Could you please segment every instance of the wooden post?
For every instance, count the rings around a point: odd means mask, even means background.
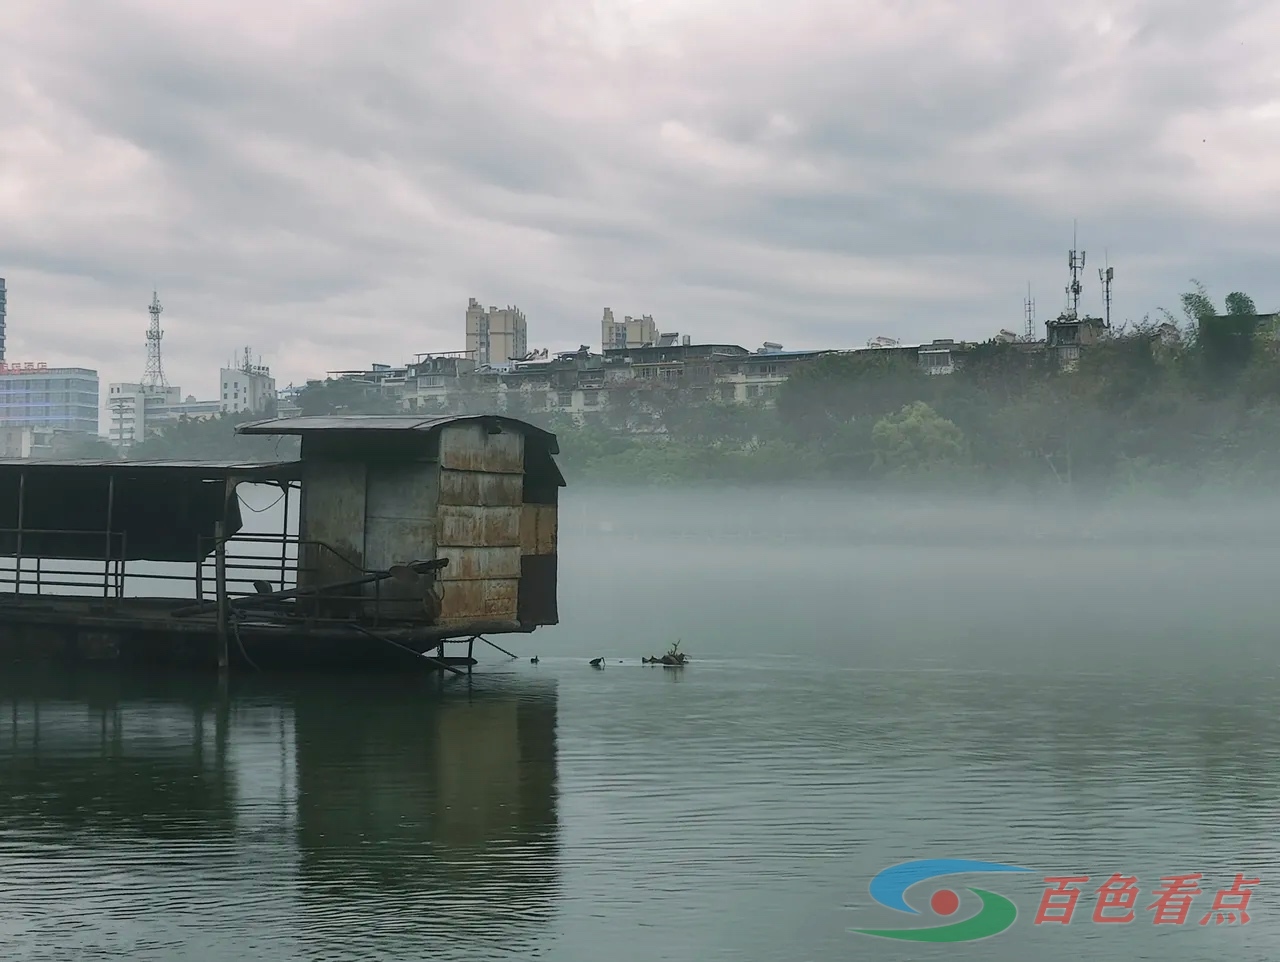
[[[25,503],[26,471],[20,472],[17,512],[17,524],[15,554],[15,575],[14,590],[15,598],[20,595],[20,591],[22,567],[22,549]]]
[[[215,587],[217,606],[218,665],[220,672],[228,670],[229,658],[228,635],[228,618],[229,612],[226,579],[225,522],[219,520],[215,525]]]
[[[109,588],[112,553],[112,532],[115,492],[114,474],[110,474],[109,478],[107,503],[104,566],[104,576],[103,595],[104,599],[109,598]]]
[[[286,582],[288,531],[288,518],[290,502],[290,494],[291,482],[287,481],[284,484],[283,507],[282,536],[280,566],[280,590],[285,590],[287,586]]]

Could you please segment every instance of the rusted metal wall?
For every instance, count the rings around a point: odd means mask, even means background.
[[[365,564],[371,570],[382,570],[436,557],[436,505],[439,483],[438,464],[427,461],[409,461],[397,463],[376,462],[369,465],[366,489],[365,526]],[[433,608],[428,596],[431,586],[429,576],[390,579],[379,583],[367,608],[371,614],[375,605],[379,616],[396,620],[417,621],[426,619]]]
[[[436,545],[436,504],[438,495],[439,473],[437,465],[431,462],[410,462],[399,464],[374,464],[369,467],[366,487],[365,530],[364,540],[366,568],[384,571],[395,565],[435,558]]]
[[[302,552],[303,562],[298,581],[299,586],[331,584],[358,576],[365,564],[364,557],[365,549],[366,467],[363,463],[338,461],[313,461],[303,463],[303,490],[300,514],[300,535],[305,540],[325,543],[353,562],[356,568],[342,562],[331,552],[306,544]]]
[[[521,570],[521,515],[524,462],[524,435],[511,431],[490,435],[481,424],[470,423],[443,428],[440,438],[439,498],[437,512],[437,557],[448,558],[450,564],[441,571],[441,624],[451,624],[477,619],[516,620]]]

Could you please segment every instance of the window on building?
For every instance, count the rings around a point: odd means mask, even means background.
[[[571,407],[573,402],[573,397],[571,392],[560,392],[557,397],[557,401],[560,407]]]
[[[600,392],[597,390],[588,390],[583,393],[584,406],[595,406],[599,404],[599,396]]]
[[[761,391],[761,387],[757,385],[748,385],[746,391],[746,396],[749,398],[756,398],[760,396]]]

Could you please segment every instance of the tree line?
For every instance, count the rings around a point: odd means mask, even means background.
[[[848,485],[999,490],[1088,487],[1173,493],[1226,482],[1265,484],[1280,478],[1280,341],[1268,319],[1245,294],[1231,293],[1220,310],[1202,286],[1181,296],[1182,317],[1165,312],[1113,330],[1100,343],[1084,349],[1074,370],[1062,371],[1047,352],[1017,343],[990,342],[973,347],[952,375],[927,375],[913,359],[876,351],[821,356],[803,365],[780,387],[773,406],[701,400],[681,388],[610,391],[608,410],[577,421],[561,413],[526,409],[520,398],[510,399],[508,412],[559,434],[561,463],[569,482],[672,483],[828,482]],[[278,439],[236,437],[233,426],[248,417],[178,422],[134,449],[133,456],[265,459],[294,455]],[[394,413],[395,403],[358,383],[332,380],[307,387],[299,400],[303,414]],[[457,410],[473,410],[478,399],[459,398]]]

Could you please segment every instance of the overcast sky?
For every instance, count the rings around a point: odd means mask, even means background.
[[[1101,312],[1097,270],[1106,252],[1116,271],[1113,315],[1121,320],[1175,305],[1190,276],[1201,279],[1217,298],[1241,288],[1266,309],[1280,308],[1280,4],[1272,0],[1137,0],[1056,4],[1015,0],[269,0],[4,0],[0,12],[0,272],[9,285],[9,358],[95,366],[105,382],[141,376],[152,287],[164,304],[166,374],[186,392],[212,397],[219,362],[251,344],[284,385],[327,371],[462,347],[467,297],[527,312],[531,347],[599,346],[601,309],[655,315],[662,330],[755,347],[768,338],[792,347],[859,346],[873,336],[987,338],[1001,328],[1020,329],[1028,281],[1041,319],[1062,309],[1073,218],[1087,256],[1085,307]]]

